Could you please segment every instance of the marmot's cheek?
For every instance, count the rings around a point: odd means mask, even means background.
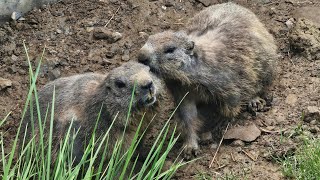
[[[156,96],[157,92],[157,91],[156,87],[154,87],[151,92],[152,96]]]
[[[174,64],[176,68],[180,68],[182,66],[182,62],[178,61],[175,61]]]

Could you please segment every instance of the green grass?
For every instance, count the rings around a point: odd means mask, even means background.
[[[137,164],[137,158],[133,157],[142,137],[138,136],[143,119],[142,119],[131,144],[127,150],[122,149],[123,135],[115,144],[111,150],[108,144],[110,136],[109,134],[112,124],[103,136],[97,137],[94,130],[93,134],[89,139],[82,158],[78,164],[74,164],[72,154],[73,144],[78,132],[74,132],[71,127],[73,122],[72,120],[69,128],[64,137],[60,142],[60,146],[56,155],[55,162],[52,158],[52,152],[54,108],[55,93],[53,92],[51,108],[44,112],[40,112],[40,105],[38,99],[36,84],[44,52],[43,52],[36,70],[33,72],[26,46],[24,45],[29,65],[30,87],[22,114],[21,122],[25,116],[28,109],[30,110],[31,128],[26,130],[32,132],[30,138],[26,138],[26,134],[19,135],[23,127],[20,123],[17,133],[9,152],[5,152],[3,140],[5,135],[0,133],[0,146],[1,150],[0,169],[0,179],[6,180],[13,179],[42,179],[46,180],[53,179],[96,179],[94,180],[104,179],[170,179],[177,170],[188,162],[183,162],[176,159],[169,169],[164,170],[163,168],[169,152],[172,149],[178,138],[175,134],[176,127],[171,133],[169,119],[158,134],[146,159],[141,165],[138,174],[134,170]],[[127,123],[130,117],[131,104],[128,108]],[[107,152],[112,152],[108,161],[105,161]],[[0,128],[4,123],[8,116],[0,121]],[[38,119],[38,126],[34,126],[34,119]],[[18,145],[21,141],[22,148],[18,151]],[[43,125],[49,120],[49,127]],[[131,103],[134,97],[132,92]],[[32,114],[35,107],[36,113]],[[45,116],[40,115],[45,112]],[[145,130],[140,133],[144,134]],[[116,120],[116,117],[112,123]],[[48,136],[43,135],[48,134]]]
[[[283,167],[283,174],[287,177],[297,179],[304,179],[313,180],[320,179],[320,140],[310,139],[306,139],[304,143],[296,152],[294,156],[287,157],[282,163]]]

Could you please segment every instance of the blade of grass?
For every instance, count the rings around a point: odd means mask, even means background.
[[[49,135],[48,142],[48,146],[47,159],[46,166],[47,164],[46,171],[46,178],[49,179],[50,179],[50,175],[51,169],[50,170],[51,160],[52,144],[53,128],[54,115],[55,99],[55,85],[53,89],[52,102],[51,108],[50,125]],[[40,139],[42,139],[41,137]]]
[[[17,131],[17,135],[13,143],[12,149],[11,150],[10,155],[8,159],[8,162],[4,168],[4,171],[3,176],[4,180],[8,180],[7,179],[9,176],[9,172],[11,167],[15,152],[19,136],[20,129],[22,124],[22,121],[21,121]],[[25,105],[25,107],[22,114],[22,119],[23,119],[26,112],[26,110],[32,94],[32,92],[35,87],[37,76],[39,72],[40,68],[40,62],[36,70],[35,76],[33,76],[33,79],[32,84],[29,91]],[[28,58],[27,59],[30,65],[29,57],[27,51],[26,52]],[[30,68],[32,72],[31,66],[29,66],[29,70]]]
[[[0,121],[0,128],[6,120],[12,112],[9,112],[4,118],[4,119]]]
[[[57,166],[56,164],[55,168],[58,168],[53,171],[54,173],[55,171],[54,179],[57,179],[58,178],[58,174],[60,173],[63,160],[65,159],[64,157],[66,148],[69,141],[70,136],[70,132],[73,124],[74,118],[75,117],[73,117],[70,124],[66,134],[65,136],[64,143],[60,143],[63,144],[61,149],[60,152],[59,154],[58,152],[58,156],[56,162],[57,160]]]

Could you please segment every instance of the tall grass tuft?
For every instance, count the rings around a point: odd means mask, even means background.
[[[40,112],[36,83],[44,53],[44,50],[38,64],[34,72],[29,58],[27,48],[24,43],[27,59],[29,64],[30,86],[24,108],[22,114],[21,122],[18,128],[17,134],[9,151],[5,153],[3,140],[4,136],[1,132],[0,146],[1,148],[0,170],[4,173],[0,174],[0,179],[6,180],[13,179],[48,179],[66,179],[70,180],[75,179],[93,179],[97,180],[106,179],[170,179],[178,168],[189,162],[183,162],[176,159],[169,169],[163,169],[168,154],[176,142],[178,137],[175,136],[175,128],[171,131],[169,120],[166,122],[155,141],[146,159],[138,170],[134,171],[137,167],[137,163],[138,157],[134,156],[136,150],[141,139],[138,135],[141,130],[140,128],[144,118],[142,118],[129,149],[125,150],[121,149],[123,141],[123,135],[110,150],[108,146],[109,134],[112,124],[103,136],[97,137],[94,131],[91,137],[89,137],[83,156],[79,163],[74,164],[72,154],[73,144],[78,132],[71,128],[73,122],[72,119],[68,129],[64,137],[60,142],[60,146],[56,154],[54,159],[52,159],[53,128],[55,92],[52,96],[52,107],[45,112]],[[26,115],[27,109],[30,113],[31,125],[31,130],[24,127],[22,121]],[[107,151],[112,153],[108,161],[105,161]],[[9,115],[0,121],[0,128],[3,124]],[[127,121],[130,117],[131,105],[128,109]],[[27,138],[27,132],[31,132],[31,136]],[[37,126],[35,124],[34,119],[38,119]],[[131,102],[134,97],[133,93],[131,98]],[[49,121],[49,126],[44,125]],[[43,117],[40,113],[45,113]],[[168,138],[169,142],[165,143]]]
[[[283,170],[283,174],[287,177],[297,179],[314,179],[312,180],[320,179],[320,170],[319,172],[320,166],[320,140],[318,139],[306,139],[303,145],[299,147],[300,148],[296,151],[295,155],[288,157],[282,162]]]

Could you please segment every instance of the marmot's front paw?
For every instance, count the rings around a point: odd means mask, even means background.
[[[213,141],[212,133],[209,131],[210,132],[201,133],[200,138],[200,144],[203,145],[208,145],[212,143]]]
[[[196,143],[188,143],[184,145],[183,158],[188,161],[189,160],[190,160],[198,156],[201,152],[201,151],[198,144]]]
[[[267,108],[269,107],[266,107],[266,101],[263,99],[259,97],[257,97],[253,99],[249,102],[248,107],[248,111],[254,115],[256,115],[256,112],[266,111],[268,110]]]

